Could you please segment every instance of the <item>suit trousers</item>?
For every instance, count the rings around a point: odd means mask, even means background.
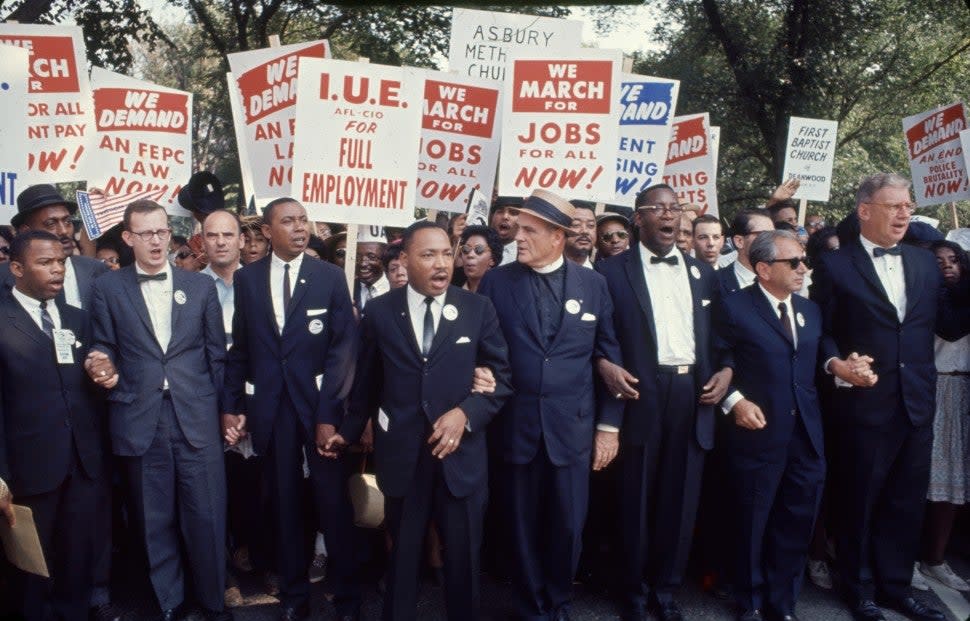
[[[317,453],[313,431],[303,428],[297,411],[288,395],[284,395],[277,412],[267,453],[262,459],[264,492],[270,504],[267,516],[273,527],[276,568],[280,578],[280,602],[286,607],[303,607],[309,604],[309,588],[308,570],[312,546],[307,544],[305,533],[308,529],[304,510],[305,490],[303,467],[305,453],[309,471],[317,522],[311,526],[324,534],[328,553],[328,584],[335,597],[334,602],[339,614],[356,614],[360,604],[360,589],[358,573],[358,534],[353,523],[353,510],[347,490],[348,471],[343,457],[336,459],[324,458]]]
[[[674,591],[680,586],[686,566],[699,499],[705,452],[696,441],[696,390],[693,376],[661,373],[658,378],[661,410],[650,414],[656,418],[644,445],[623,445],[620,450],[621,460],[621,482],[620,519],[627,604],[632,610],[643,610],[648,594],[652,588],[656,601],[672,601]]]
[[[733,543],[735,555],[733,579],[735,599],[742,610],[764,609],[766,603],[780,616],[792,614],[801,588],[809,546],[825,480],[825,459],[817,454],[803,422],[799,419],[795,424],[789,444],[755,456],[734,451],[729,457],[730,487],[734,489],[731,515],[736,526],[727,539]]]
[[[933,434],[932,423],[918,427],[913,426],[901,406],[891,420],[880,426],[868,427],[846,424],[840,425],[838,438],[841,491],[838,560],[849,600],[873,599],[877,591],[892,598],[908,597],[914,563],[918,554],[929,477]]]
[[[31,508],[51,579],[20,573],[22,581],[17,589],[23,596],[23,615],[29,621],[46,621],[51,618],[60,621],[86,621],[88,617],[94,556],[94,522],[98,517],[97,502],[99,481],[86,478],[81,472],[76,453],[69,474],[58,487],[47,493],[16,498],[14,502]]]
[[[217,611],[223,610],[226,566],[225,557],[226,485],[221,441],[196,449],[187,441],[180,427],[172,401],[164,397],[157,428],[152,442],[144,456],[124,458],[135,521],[141,531],[150,568],[150,579],[160,607],[164,610],[176,608],[185,600],[184,570],[188,568],[197,601],[208,610]]]
[[[506,496],[505,504],[509,522],[511,575],[516,594],[514,614],[520,619],[533,620],[547,619],[561,609],[568,609],[572,596],[572,584],[580,559],[582,535],[588,504],[590,463],[585,460],[564,466],[557,466],[551,462],[545,448],[544,440],[540,438],[538,451],[533,460],[525,464],[506,464],[506,480],[503,485]]]
[[[463,498],[453,496],[447,486],[441,460],[431,454],[431,446],[422,444],[411,486],[406,495],[398,498],[385,497],[386,524],[392,543],[388,565],[388,581],[382,614],[385,621],[416,620],[418,579],[424,547],[423,542],[432,517],[442,538],[445,582],[444,586],[447,617],[450,621],[474,621],[480,617],[479,569],[484,511],[488,494],[486,485]]]

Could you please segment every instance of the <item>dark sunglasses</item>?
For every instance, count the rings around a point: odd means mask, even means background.
[[[612,242],[614,238],[621,240],[626,240],[629,236],[628,232],[624,231],[615,231],[617,232],[605,233],[601,235],[602,239],[607,242]]]
[[[460,250],[463,255],[470,255],[473,251],[476,255],[480,256],[484,254],[488,248],[486,245],[482,244],[475,245],[474,247],[466,244],[461,246]]]
[[[804,264],[808,269],[809,265],[807,257],[803,256],[787,259],[775,259],[769,262],[772,263],[787,263],[792,270],[797,269],[800,264]]]

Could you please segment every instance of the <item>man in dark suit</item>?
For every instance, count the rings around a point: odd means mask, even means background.
[[[816,304],[794,293],[801,290],[807,269],[802,248],[793,232],[770,231],[751,239],[746,248],[758,282],[724,298],[717,315],[715,332],[725,348],[732,352],[734,378],[722,407],[732,422],[724,436],[730,504],[720,507],[721,520],[727,514],[734,527],[725,530],[732,554],[734,595],[739,606],[739,621],[759,621],[763,618],[795,621],[795,608],[825,476],[824,444],[821,414],[815,388],[815,376],[819,358],[839,357],[834,342],[823,337],[821,314]],[[868,364],[862,360],[853,382],[867,386],[877,379],[867,374]]]
[[[377,481],[385,496],[386,522],[392,542],[384,607],[385,620],[416,619],[417,591],[424,537],[432,516],[443,540],[447,618],[456,621],[479,619],[479,552],[487,490],[486,426],[511,392],[506,345],[490,300],[450,285],[453,268],[453,250],[446,230],[430,221],[420,221],[404,232],[402,260],[407,267],[409,284],[372,301],[364,311],[362,346],[348,416],[326,449],[358,440],[368,419],[374,420]],[[497,389],[489,395],[473,393],[472,378],[475,367],[488,367],[496,379]]]
[[[714,351],[710,317],[719,293],[713,269],[681,252],[674,246],[682,210],[671,187],[658,183],[637,195],[634,221],[640,232],[640,243],[624,253],[598,263],[597,270],[605,277],[615,310],[613,317],[622,351],[622,368],[603,375],[612,395],[627,400],[621,428],[621,534],[624,552],[623,567],[627,619],[645,619],[648,590],[652,590],[654,603],[663,621],[677,621],[683,617],[673,597],[682,580],[693,531],[705,454],[714,442],[714,405],[723,398],[732,374],[725,359]]]
[[[767,210],[754,208],[746,208],[741,210],[734,216],[731,226],[733,244],[737,251],[736,261],[715,272],[723,295],[749,286],[755,282],[756,278],[755,273],[748,256],[749,247],[757,235],[762,232],[774,230],[774,225]]]
[[[0,477],[8,483],[15,502],[31,508],[52,580],[24,574],[22,614],[28,619],[46,619],[45,606],[49,606],[57,619],[87,620],[95,553],[92,530],[97,514],[97,481],[101,477],[104,454],[102,431],[105,415],[103,396],[86,374],[84,365],[90,344],[90,324],[86,312],[54,299],[62,291],[66,260],[58,237],[40,230],[20,234],[11,245],[10,271],[15,283],[13,289],[0,291],[0,312],[6,320],[0,335]],[[108,365],[99,381],[108,388],[118,380]]]
[[[249,432],[255,453],[262,456],[264,489],[269,496],[268,518],[273,524],[283,621],[309,618],[308,551],[303,513],[304,497],[303,463],[305,454],[319,521],[316,529],[324,533],[328,551],[328,577],[339,619],[356,619],[359,613],[360,589],[356,574],[353,516],[345,482],[349,474],[343,459],[326,459],[316,450],[325,446],[343,420],[343,402],[353,371],[357,334],[349,292],[342,271],[328,263],[308,258],[304,253],[310,234],[305,208],[292,198],[280,198],[269,203],[264,210],[263,234],[272,242],[272,253],[234,273],[235,310],[222,407],[223,434],[231,445]],[[245,382],[253,384],[252,395],[245,396]]]
[[[72,217],[77,211],[77,204],[64,199],[53,185],[41,184],[29,187],[17,196],[17,213],[10,221],[19,234],[32,230],[40,230],[49,232],[57,237],[67,258],[65,269],[64,286],[58,295],[59,299],[77,308],[90,309],[91,295],[91,286],[95,278],[108,271],[107,265],[93,258],[77,255],[74,234],[75,230]],[[0,268],[0,282],[8,289],[13,287],[14,279],[10,271],[9,263],[1,263]]]
[[[211,277],[175,269],[168,265],[166,247],[171,234],[165,209],[151,201],[134,201],[125,210],[123,239],[133,250],[136,264],[105,275],[95,281],[92,302],[94,346],[108,356],[119,370],[119,382],[109,395],[111,442],[127,473],[130,504],[143,535],[150,567],[150,578],[165,621],[177,618],[184,599],[184,563],[193,579],[194,592],[210,619],[232,618],[223,608],[225,572],[225,478],[219,424],[217,391],[221,388],[225,358],[225,335],[217,293]]]
[[[515,616],[524,619],[568,619],[573,579],[578,563],[587,505],[590,461],[602,468],[616,455],[620,401],[595,398],[594,360],[619,361],[619,348],[612,327],[613,305],[601,275],[562,258],[572,219],[573,205],[551,193],[537,190],[524,203],[518,214],[517,262],[488,271],[478,291],[493,301],[509,351],[515,395],[507,402],[496,422],[500,456],[506,466],[502,484],[506,491],[504,501],[510,524],[511,570],[516,591]],[[608,430],[595,430],[596,423],[608,425]]]
[[[870,356],[879,381],[871,388],[837,387],[833,395],[839,459],[843,469],[838,478],[842,491],[838,558],[850,608],[856,619],[869,621],[884,619],[875,599],[913,619],[933,621],[945,618],[942,612],[929,607],[911,595],[910,583],[917,554],[929,475],[935,405],[934,331],[948,339],[961,336],[950,332],[958,323],[944,320],[950,305],[941,291],[944,284],[931,252],[900,244],[914,209],[908,180],[895,174],[878,174],[864,180],[857,191],[856,208],[861,234],[835,251],[821,254],[812,276],[811,296],[822,309],[824,328],[842,353],[855,351]],[[837,359],[824,362],[826,371],[838,376],[843,363]]]

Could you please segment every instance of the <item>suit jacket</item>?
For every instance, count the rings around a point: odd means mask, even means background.
[[[70,472],[74,447],[85,476],[95,478],[101,475],[103,456],[102,430],[105,413],[103,395],[88,377],[82,365],[91,344],[89,319],[86,312],[56,301],[62,329],[71,329],[77,338],[73,364],[57,364],[53,344],[8,290],[0,291],[0,313],[4,318],[4,329],[0,331],[0,475],[10,486],[15,498],[49,492],[61,484]]]
[[[734,264],[733,262],[715,271],[715,275],[719,286],[721,295],[725,296],[730,293],[737,291],[741,288],[734,269]]]
[[[68,258],[73,267],[83,308],[87,310],[91,310],[92,292],[92,284],[96,278],[109,271],[108,267],[100,261],[89,257],[73,255]],[[0,282],[5,289],[12,289],[14,285],[14,279],[9,269],[9,262],[0,263]],[[65,297],[62,290],[55,299],[59,302],[65,302]]]
[[[753,431],[731,424],[727,435],[731,454],[738,452],[750,455],[765,455],[788,445],[797,420],[795,413],[802,419],[817,454],[824,456],[822,420],[815,384],[815,374],[821,362],[838,353],[833,341],[823,337],[821,312],[815,303],[798,295],[791,295],[791,312],[795,319],[796,347],[784,332],[780,320],[759,286],[755,284],[725,297],[715,318],[717,336],[723,346],[731,351],[734,364],[734,375],[728,395],[737,390],[761,408],[767,423],[764,429]]]
[[[454,306],[458,315],[451,321],[442,314],[427,360],[421,356],[411,321],[407,301],[407,287],[398,288],[368,302],[362,324],[362,343],[348,415],[339,431],[349,442],[358,439],[368,418],[374,419],[376,473],[381,489],[390,497],[403,497],[409,489],[420,452],[431,450],[427,443],[430,428],[443,414],[459,406],[469,419],[458,450],[443,460],[442,466],[446,483],[453,496],[462,498],[487,485],[486,427],[511,392],[507,347],[499,327],[495,310],[489,299],[451,286],[446,293],[445,304]],[[491,368],[497,383],[495,393],[487,395],[471,393],[472,378],[476,365]],[[386,413],[386,425],[376,420],[379,407]]]
[[[624,252],[597,263],[596,269],[605,277],[614,307],[613,319],[622,352],[622,366],[640,380],[636,387],[640,394],[639,399],[626,401],[622,421],[621,439],[625,444],[644,445],[649,428],[649,417],[662,408],[658,377],[658,348],[653,311],[638,247],[634,247]],[[699,397],[701,388],[720,367],[730,365],[725,351],[715,355],[711,322],[712,309],[718,304],[719,292],[714,270],[708,265],[681,253],[687,267],[693,304],[693,322],[695,345],[694,378]],[[714,437],[714,407],[698,405],[696,411],[695,433],[699,445],[705,449],[712,449]]]
[[[547,347],[542,338],[528,267],[516,262],[487,271],[477,292],[490,298],[497,312],[500,326],[508,344],[514,395],[505,405],[498,420],[501,451],[504,461],[515,464],[526,464],[534,458],[542,441],[553,465],[564,466],[590,459],[595,422],[619,427],[622,414],[622,402],[602,394],[597,383],[593,361],[603,357],[618,364],[621,352],[613,329],[613,304],[603,278],[594,271],[565,259],[564,300],[578,302],[579,310],[575,313],[564,310],[558,334]]]
[[[92,302],[92,316],[95,347],[111,357],[119,372],[119,383],[108,395],[112,443],[115,454],[123,456],[141,456],[147,451],[155,435],[163,398],[163,380],[167,378],[170,394],[182,433],[192,446],[198,448],[221,442],[217,392],[222,384],[225,355],[225,336],[221,309],[213,279],[204,275],[171,267],[173,296],[171,319],[171,339],[164,352],[155,336],[148,310],[136,274],[135,265],[108,273],[95,281]]]
[[[934,360],[934,332],[938,330],[943,338],[959,338],[960,334],[951,334],[957,324],[948,320],[947,312],[952,309],[946,300],[942,277],[932,254],[923,249],[903,244],[901,248],[907,300],[906,313],[901,323],[879,279],[874,264],[857,238],[838,250],[821,254],[812,275],[811,298],[821,306],[825,332],[833,338],[841,358],[855,351],[874,358],[873,369],[879,376],[877,385],[866,388],[836,388],[833,403],[843,420],[860,425],[871,426],[885,424],[901,406],[913,425],[930,424],[935,410],[936,372]]]
[[[282,398],[287,394],[301,417],[301,422],[307,433],[312,433],[316,424],[326,423],[339,427],[343,417],[343,399],[353,376],[357,332],[350,298],[342,271],[334,265],[304,256],[294,287],[282,334],[278,332],[269,283],[272,254],[234,272],[235,308],[233,322],[233,343],[228,355],[226,378],[221,400],[222,412],[247,413],[247,427],[252,436],[255,452],[265,454]],[[246,381],[253,384],[253,393],[248,399],[244,398]]]

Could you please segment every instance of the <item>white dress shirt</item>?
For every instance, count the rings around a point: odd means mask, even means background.
[[[733,264],[733,270],[739,284],[739,288],[745,288],[753,284],[756,279],[756,274],[736,260]]]
[[[638,246],[647,287],[651,301],[658,344],[658,364],[671,366],[690,365],[695,363],[695,337],[693,331],[693,301],[685,257],[674,247],[667,256],[676,256],[678,264],[650,263],[650,257],[657,256],[640,243]]]
[[[275,317],[279,332],[282,333],[285,322],[285,311],[283,295],[284,265],[290,265],[289,274],[291,297],[295,295],[299,280],[299,274],[305,255],[301,253],[287,264],[274,252],[271,257],[270,272],[270,290]]]
[[[867,255],[872,262],[878,277],[890,301],[896,307],[898,320],[902,322],[905,317],[907,299],[902,256],[886,254],[880,257],[876,258],[873,253],[877,245],[860,235],[860,241]]]
[[[380,278],[371,285],[365,285],[362,281],[357,281],[357,285],[360,289],[360,310],[363,310],[367,303],[371,300],[390,291],[390,284],[386,274],[382,274]]]
[[[427,306],[425,302],[427,296],[423,295],[412,288],[410,284],[407,287],[407,302],[411,324],[415,334],[417,347],[420,352],[422,347],[424,332],[424,319]],[[431,309],[433,320],[434,330],[437,332],[441,317],[443,307],[445,303],[446,292],[434,297],[431,303]]]
[[[69,256],[65,263],[65,270],[63,286],[63,290],[66,303],[77,308],[83,308],[77,279],[72,260]]]
[[[173,296],[172,268],[166,263],[164,267],[159,273],[167,273],[165,280],[151,280],[140,283],[140,288],[148,311],[155,336],[163,352],[167,350],[171,337],[172,327],[171,323]],[[146,274],[147,273],[136,264],[136,274]]]
[[[513,240],[504,246],[500,265],[503,265],[517,261],[517,242]]]
[[[227,350],[232,344],[232,323],[234,311],[234,288],[232,282],[227,284],[212,268],[211,264],[205,268],[200,272],[213,278],[216,286],[218,298],[221,306],[223,319],[224,329],[226,334]],[[235,269],[241,268],[241,265],[237,265]]]
[[[584,267],[591,269],[595,269],[594,264],[590,257],[587,257],[584,263],[580,264]]]
[[[40,301],[30,297],[13,287],[12,292],[14,297],[20,304],[35,323],[39,329],[43,330],[41,315]],[[60,329],[61,323],[57,307],[53,299],[47,301],[46,309],[51,317],[55,329]]]

